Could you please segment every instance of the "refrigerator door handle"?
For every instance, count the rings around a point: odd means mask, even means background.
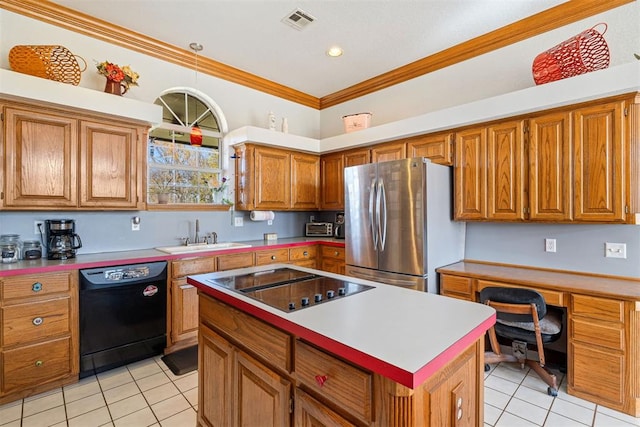
[[[387,231],[387,210],[386,191],[384,186],[384,182],[382,178],[379,179],[379,198],[382,200],[378,208],[378,225],[380,232],[380,248],[383,252],[385,248],[386,237]],[[380,205],[383,208],[380,211]]]
[[[378,242],[377,225],[377,215],[374,214],[374,199],[376,195],[376,179],[374,178],[371,182],[370,190],[369,205],[369,219],[371,227],[372,237],[374,250],[377,251]]]
[[[383,241],[383,237],[381,225],[381,201],[383,193],[383,183],[381,178],[378,178],[376,193],[376,225],[377,231],[378,241],[380,245],[380,250],[383,250],[384,246]]]

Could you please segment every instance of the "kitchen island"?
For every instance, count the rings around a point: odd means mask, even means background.
[[[359,425],[382,426],[479,426],[483,420],[483,334],[495,321],[495,311],[486,306],[301,267],[277,264],[192,276],[186,280],[199,289],[200,318],[199,337],[199,392],[198,421],[200,425]],[[261,284],[261,274],[283,268],[308,273],[368,289],[341,297],[324,298],[322,302],[283,310],[271,306],[243,292],[221,284],[221,279],[255,274],[256,286]]]

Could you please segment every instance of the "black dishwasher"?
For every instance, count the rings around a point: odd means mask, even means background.
[[[156,262],[80,270],[79,310],[80,314],[80,378],[163,353],[166,343],[167,262]]]

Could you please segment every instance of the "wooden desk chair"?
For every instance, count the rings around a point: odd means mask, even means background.
[[[494,287],[486,287],[480,293],[480,301],[494,308],[497,313],[497,323],[488,331],[492,350],[485,353],[485,371],[489,364],[505,361],[520,363],[523,369],[525,364],[535,371],[538,375],[548,386],[547,393],[552,396],[557,396],[558,389],[556,376],[545,367],[544,345],[558,340],[562,333],[562,312],[548,309],[542,295],[535,290],[520,288]],[[502,337],[512,340],[513,355],[503,354],[498,343],[498,337]],[[528,345],[536,345],[539,357],[539,361],[528,359],[526,356]]]

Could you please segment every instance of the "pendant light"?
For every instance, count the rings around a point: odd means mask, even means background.
[[[191,126],[190,139],[191,145],[196,146],[201,146],[203,138],[201,129],[195,121]],[[194,42],[188,46],[195,52],[195,65],[196,83],[197,87],[198,63],[198,52],[203,51],[203,47],[200,43]],[[197,110],[196,111],[196,119],[197,117]],[[197,108],[197,103],[195,107]]]

